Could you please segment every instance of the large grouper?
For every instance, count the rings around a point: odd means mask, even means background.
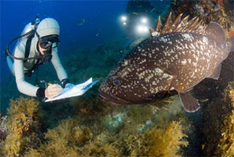
[[[151,37],[145,40],[139,44],[123,57],[114,69],[109,74],[106,79],[102,83],[99,90],[99,96],[102,101],[112,104],[143,104],[160,100],[171,93],[177,92],[184,108],[188,112],[196,112],[200,107],[199,101],[192,96],[186,93],[205,78],[211,78],[218,79],[220,74],[221,66],[222,61],[226,59],[230,52],[234,50],[234,37],[227,40],[223,29],[218,23],[212,22],[206,25],[196,17],[188,21],[188,16],[182,18],[182,13],[173,22],[170,13],[163,27],[159,16],[155,30],[150,29]]]

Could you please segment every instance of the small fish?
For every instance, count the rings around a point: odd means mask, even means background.
[[[128,47],[132,42],[132,40],[131,39],[127,39],[122,45],[121,47],[124,48]]]
[[[124,53],[124,50],[120,50],[119,53]]]
[[[136,12],[132,12],[133,15],[138,15],[138,13]]]
[[[156,10],[158,9],[152,8],[150,12],[150,13],[154,12],[158,14],[161,14],[163,12]]]
[[[210,100],[208,99],[203,99],[198,101],[202,102],[206,102]]]
[[[155,30],[150,29],[151,37],[145,40],[139,44],[123,57],[114,69],[109,74],[106,79],[102,83],[99,90],[99,96],[102,101],[112,104],[142,104],[157,101],[174,94],[178,94],[182,103],[182,105],[187,112],[196,112],[200,107],[198,100],[192,96],[186,93],[205,78],[211,78],[218,79],[221,68],[221,62],[227,57],[231,50],[234,51],[234,36],[226,42],[226,37],[222,27],[218,24],[212,21],[209,25],[205,25],[196,17],[188,21],[188,16],[181,19],[182,14],[177,17],[173,23],[170,13],[163,27],[159,16]]]
[[[130,43],[129,47],[132,49],[133,48],[144,40],[144,38],[140,38],[136,40],[131,43]]]
[[[85,24],[87,21],[87,19],[82,19],[78,21],[77,26],[81,26]]]

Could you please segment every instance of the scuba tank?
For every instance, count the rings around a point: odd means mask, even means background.
[[[37,27],[40,22],[40,21],[38,14],[35,18],[35,21],[28,23],[24,28],[20,36],[16,37],[9,41],[6,47],[5,52],[5,62],[7,59],[7,63],[10,59],[9,57],[11,57],[13,59],[23,60],[25,61],[31,59],[41,59],[37,57],[27,58],[21,58],[13,56],[10,52],[9,47],[12,42],[18,39],[19,39],[18,42],[23,39],[26,38],[30,38],[31,36],[31,39],[34,35]],[[9,64],[8,62],[8,66],[10,67]]]
[[[37,26],[40,22],[40,20],[38,14],[35,18],[35,21],[31,22],[26,25],[21,33],[21,36],[33,30],[36,30]],[[27,37],[30,35],[25,35],[27,36],[20,37],[23,38]]]

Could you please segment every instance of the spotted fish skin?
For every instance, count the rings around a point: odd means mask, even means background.
[[[217,80],[220,69],[220,64],[228,55],[233,45],[230,41],[226,42],[222,37],[218,39],[219,35],[217,36],[207,32],[208,35],[190,32],[172,32],[150,37],[131,50],[118,64],[110,73],[100,87],[99,92],[99,96],[103,101],[114,104],[139,104],[146,103],[162,99],[166,94],[173,90],[177,91],[179,93],[184,93],[188,91],[204,79],[208,77],[216,78]],[[219,29],[223,37],[223,29],[215,23],[212,23],[210,27],[208,26],[207,31],[211,32]],[[199,105],[194,102],[195,106],[184,106],[185,110],[193,112],[199,108]],[[196,100],[191,96],[186,98],[184,94],[179,94],[182,102],[187,100],[192,101]]]

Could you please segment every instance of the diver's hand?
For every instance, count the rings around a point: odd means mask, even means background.
[[[65,86],[65,88],[71,88],[75,86],[75,85],[71,83],[67,83]]]
[[[56,84],[52,84],[48,86],[45,91],[45,97],[50,99],[51,98],[52,98],[57,95],[61,92],[62,92],[63,89],[60,85]]]

